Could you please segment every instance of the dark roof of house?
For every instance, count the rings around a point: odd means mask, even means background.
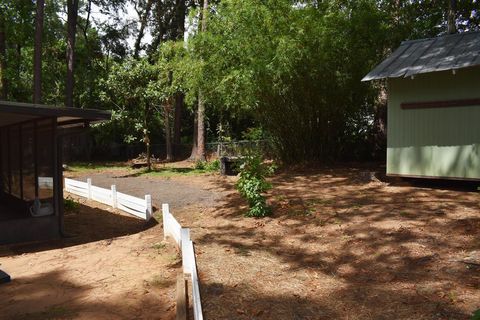
[[[112,114],[108,111],[89,109],[72,108],[60,107],[26,103],[0,101],[0,127],[32,120],[48,118],[56,118],[59,126],[66,126],[70,125],[94,122],[104,120],[109,120]]]
[[[449,35],[433,38],[408,41],[401,42],[400,47],[362,79],[362,81],[367,81],[386,78],[409,77],[418,74],[458,69],[480,65],[480,32],[468,32],[457,34]]]

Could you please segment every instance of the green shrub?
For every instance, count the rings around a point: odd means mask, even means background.
[[[267,190],[271,189],[272,185],[266,181],[266,177],[272,174],[274,170],[274,166],[264,164],[261,154],[255,153],[251,153],[244,157],[240,166],[240,177],[236,185],[237,190],[239,191],[242,197],[246,199],[249,205],[249,210],[246,214],[246,216],[253,217],[265,217],[271,213],[271,208],[267,206],[264,194]]]
[[[67,196],[64,200],[64,208],[66,212],[76,211],[80,206],[80,204],[72,198],[69,196]]]
[[[194,169],[197,170],[204,170],[207,162],[202,160],[199,160],[195,162],[195,164]]]
[[[220,170],[220,164],[219,160],[215,160],[210,162],[200,160],[195,163],[195,170],[211,172]]]
[[[220,162],[217,158],[216,160],[209,162],[208,161],[205,165],[205,170],[208,171],[214,172],[215,171],[219,171],[220,167]]]
[[[476,310],[473,314],[473,318],[472,316],[471,320],[480,320],[480,309]]]

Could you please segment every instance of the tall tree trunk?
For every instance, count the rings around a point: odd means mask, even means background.
[[[6,42],[5,23],[5,19],[4,12],[0,12],[0,74],[1,80],[0,100],[7,100],[8,85],[6,75],[7,60],[6,53]]]
[[[140,19],[140,29],[135,41],[134,48],[134,59],[138,59],[141,48],[141,41],[144,36],[146,25],[147,27],[148,20],[153,2],[152,0],[148,0],[146,4],[146,6],[142,12],[140,9],[136,9]]]
[[[184,97],[183,93],[177,93],[175,97],[174,123],[173,134],[173,149],[174,157],[177,158],[180,156],[181,134],[181,130],[182,120],[184,105]]]
[[[150,115],[150,107],[148,103],[148,101],[146,107],[145,105],[144,122],[144,139],[143,139],[146,146],[147,166],[147,171],[151,171],[152,167],[151,162],[151,145],[149,133],[148,126]]]
[[[203,93],[200,88],[198,96],[198,125],[197,148],[197,155],[196,160],[205,160],[205,103]],[[205,33],[207,28],[208,8],[208,0],[204,0],[203,3],[202,18],[201,31]]]
[[[194,116],[193,131],[193,142],[191,154],[189,158],[189,160],[195,160],[197,156],[197,152],[198,146],[197,148],[198,142],[198,114],[195,110],[194,112]]]
[[[174,125],[173,136],[174,151],[174,155],[177,159],[180,155],[180,153],[182,118],[184,107],[184,93],[177,93],[175,97]],[[185,30],[185,25],[186,5],[185,0],[176,0],[176,40],[181,40],[184,38]]]
[[[454,34],[457,32],[456,23],[457,5],[457,1],[455,0],[449,0],[448,20],[448,34]]]
[[[75,49],[75,45],[77,22],[78,12],[79,0],[67,0],[67,16],[68,14],[67,23],[67,66],[66,89],[66,107],[74,107],[74,71]]]
[[[40,104],[42,100],[42,40],[43,32],[44,10],[44,0],[37,0],[36,8],[35,27],[34,59],[33,88],[33,103]]]
[[[197,151],[196,160],[205,160],[205,105],[203,95],[201,91],[199,93],[198,100],[198,104],[197,127]]]
[[[172,107],[171,104],[171,99],[168,99],[165,105],[164,109],[164,113],[165,117],[164,119],[166,146],[166,161],[170,163],[173,159],[172,140],[171,133],[170,116]]]
[[[82,30],[84,37],[85,41],[88,47],[88,34],[89,22],[91,14],[92,4],[92,0],[88,0],[87,9],[87,16],[85,20],[85,24]]]

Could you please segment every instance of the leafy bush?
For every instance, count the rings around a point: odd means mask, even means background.
[[[220,163],[218,159],[210,162],[198,160],[195,164],[195,170],[205,171],[210,172],[218,171],[220,168]]]
[[[266,200],[264,194],[267,190],[271,189],[272,185],[266,181],[266,177],[272,174],[274,170],[274,166],[264,164],[261,154],[255,153],[251,153],[244,157],[241,165],[240,166],[240,178],[236,185],[237,190],[240,192],[241,196],[247,200],[250,208],[246,215],[250,217],[265,217],[271,213],[271,208],[266,204]]]
[[[208,171],[214,172],[215,171],[219,171],[220,169],[220,162],[217,158],[216,160],[209,162],[208,161],[205,165],[205,170]]]
[[[64,208],[66,212],[70,212],[78,210],[78,209],[80,205],[79,203],[69,196],[67,196],[64,200]]]
[[[473,318],[472,316],[471,320],[480,320],[480,309],[476,310],[473,314]]]
[[[194,169],[197,170],[205,170],[206,163],[208,162],[205,161],[199,160],[195,162],[195,164]]]

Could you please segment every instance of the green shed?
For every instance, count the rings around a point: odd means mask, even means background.
[[[472,32],[403,42],[395,52],[361,80],[366,81],[386,78],[388,91],[387,166],[387,175],[392,176],[473,180],[480,180],[480,32]]]

